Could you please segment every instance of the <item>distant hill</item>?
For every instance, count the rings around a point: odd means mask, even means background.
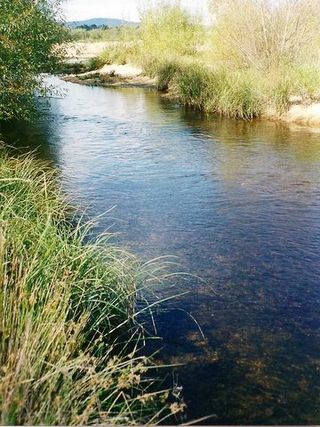
[[[70,28],[74,28],[81,27],[85,26],[90,27],[94,26],[99,27],[107,26],[108,27],[117,27],[125,25],[133,26],[137,26],[139,24],[137,23],[123,20],[119,19],[105,18],[94,18],[92,19],[85,20],[79,21],[67,22],[66,25]]]

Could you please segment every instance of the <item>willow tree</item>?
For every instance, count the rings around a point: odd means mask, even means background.
[[[302,63],[313,57],[317,57],[318,51],[317,45],[320,38],[320,0],[210,0],[211,10],[215,19],[213,31],[214,35],[213,45],[220,59],[223,59],[237,65],[265,69],[283,64]]]
[[[34,109],[34,95],[36,91],[40,91],[44,89],[42,73],[51,72],[55,70],[62,56],[62,49],[61,44],[66,38],[66,31],[63,27],[59,14],[59,1],[55,0],[0,0],[0,121],[15,118],[28,119],[32,116]]]
[[[179,0],[171,4],[165,1],[162,1],[150,7],[147,7],[141,14],[140,34],[144,51],[155,54],[158,57],[167,57],[171,55],[187,55],[194,54],[201,39],[202,33],[202,29],[199,23],[199,19],[192,16],[185,10],[181,6]]]

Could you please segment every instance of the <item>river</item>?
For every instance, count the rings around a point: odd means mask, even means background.
[[[186,110],[150,91],[139,89],[112,89],[75,85],[54,79],[60,94],[41,104],[44,114],[38,124],[9,127],[2,131],[3,138],[12,145],[37,149],[38,155],[53,162],[60,169],[64,188],[77,204],[86,207],[90,217],[101,216],[94,232],[99,233],[107,229],[117,232],[116,241],[146,260],[167,255],[171,256],[171,271],[184,272],[153,288],[160,298],[185,293],[165,303],[154,313],[161,350],[157,358],[166,363],[188,363],[185,367],[175,369],[174,378],[168,377],[169,384],[176,380],[183,386],[189,419],[211,415],[205,424],[318,424],[320,420],[320,315],[319,311],[320,235],[320,134],[314,130],[265,121],[244,122],[218,118]]]

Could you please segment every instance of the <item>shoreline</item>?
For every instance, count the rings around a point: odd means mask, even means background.
[[[60,75],[61,80],[72,83],[77,84],[91,86],[105,87],[128,88],[140,88],[157,90],[157,85],[155,80],[143,76],[137,77],[128,78],[112,77],[101,79],[101,76],[95,76],[91,78],[80,78],[79,75]]]
[[[142,88],[157,89],[157,80],[149,77],[144,74],[142,69],[128,64],[124,65],[114,64],[106,65],[99,69],[78,74],[76,73],[62,76],[61,79],[68,82],[92,86],[113,87],[131,87]]]
[[[170,91],[162,93],[158,88],[157,79],[144,75],[143,70],[128,64],[126,65],[110,64],[98,70],[77,74],[61,75],[60,78],[64,81],[72,83],[90,86],[103,87],[128,88],[134,88],[151,89],[157,91],[168,99],[176,100],[176,98]],[[289,124],[293,124],[315,128],[320,128],[320,102],[304,103],[294,102],[290,107],[288,111],[282,114],[277,113],[275,110],[267,109],[262,113],[260,119],[275,121]]]

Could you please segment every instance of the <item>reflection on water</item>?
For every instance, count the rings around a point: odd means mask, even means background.
[[[205,117],[193,112],[188,112],[150,92],[132,89],[114,90],[58,83],[69,90],[65,99],[51,99],[51,109],[37,126],[3,130],[4,137],[10,143],[39,149],[42,156],[51,160],[61,168],[65,188],[81,204],[88,206],[90,214],[96,216],[115,206],[114,210],[100,221],[97,233],[113,224],[113,231],[122,231],[117,239],[146,259],[168,254],[178,256],[181,264],[181,270],[201,276],[203,281],[190,277],[179,281],[175,289],[162,290],[163,295],[188,289],[188,294],[167,304],[166,310],[157,315],[158,332],[163,338],[162,360],[188,363],[188,367],[179,369],[179,378],[184,386],[191,418],[212,414],[211,423],[315,424],[319,422],[320,376],[319,272],[320,266],[320,133],[269,122],[246,123]],[[191,315],[195,317],[205,336],[204,340]]]

